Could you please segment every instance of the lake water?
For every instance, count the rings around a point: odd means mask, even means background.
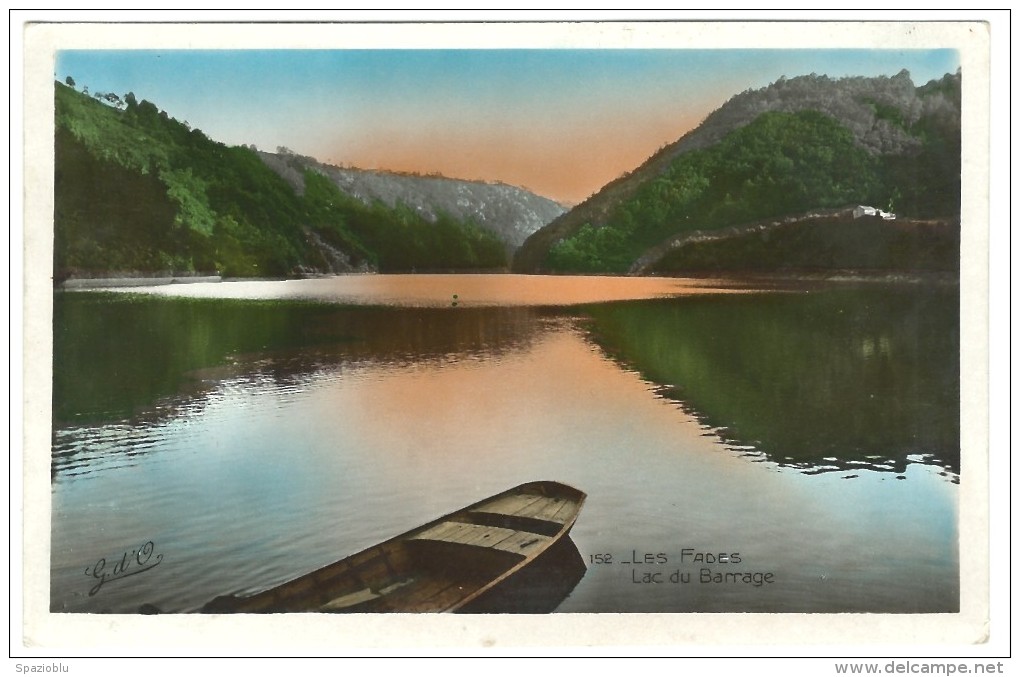
[[[379,276],[296,281],[171,285],[115,293],[55,293],[51,565],[51,610],[61,612],[134,612],[147,603],[167,612],[192,612],[219,594],[253,592],[297,576],[510,486],[536,479],[558,479],[589,494],[571,537],[589,568],[557,612],[953,612],[959,609],[959,318],[956,286],[841,284],[760,288],[717,280],[492,276]],[[129,576],[105,581],[90,575],[102,557],[110,574],[127,556]]]

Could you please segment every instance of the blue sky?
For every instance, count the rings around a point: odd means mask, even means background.
[[[578,202],[624,172],[634,168],[661,146],[679,138],[730,97],[746,89],[763,87],[779,78],[818,72],[831,77],[893,75],[906,68],[917,86],[959,68],[956,50],[794,49],[617,49],[229,50],[132,50],[67,50],[56,52],[55,79],[73,76],[79,88],[122,94],[130,91],[227,144],[253,144],[270,151],[281,145],[330,163],[505,181],[565,202]]]

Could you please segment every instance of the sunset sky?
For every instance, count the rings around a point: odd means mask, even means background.
[[[70,74],[80,89],[124,94],[129,91],[226,144],[252,144],[270,151],[281,145],[331,164],[430,173],[469,179],[500,180],[569,204],[579,202],[625,171],[633,169],[663,145],[678,139],[733,95],[787,77],[818,72],[831,77],[893,75],[906,67],[917,86],[960,67],[956,50],[664,49],[184,50],[76,50],[57,51],[54,77],[61,81]]]

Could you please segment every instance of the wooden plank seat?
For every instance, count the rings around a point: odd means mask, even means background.
[[[541,495],[524,493],[504,496],[475,507],[474,510],[479,511],[491,512],[501,514],[513,515],[524,509],[543,498]]]
[[[560,523],[566,522],[575,512],[577,506],[574,502],[558,497],[544,497],[538,501],[516,514],[518,516]]]
[[[527,518],[562,524],[569,520],[576,513],[576,504],[572,501],[557,497],[549,497],[534,495],[519,495],[506,497],[488,504],[477,507],[474,512]]]
[[[541,534],[498,527],[459,522],[447,521],[437,525],[412,537],[412,540],[433,540],[494,549],[517,554],[528,554],[530,551],[543,548],[551,538]]]

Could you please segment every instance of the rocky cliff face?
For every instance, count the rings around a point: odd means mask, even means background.
[[[340,190],[368,204],[378,200],[392,208],[402,203],[432,222],[439,213],[445,213],[458,220],[472,220],[482,227],[494,233],[506,243],[509,251],[516,250],[529,236],[566,211],[562,205],[518,187],[505,184],[462,180],[436,176],[427,176],[338,167],[323,164],[310,157],[259,151],[259,155],[263,162],[291,184],[299,195],[304,191],[304,170],[309,169],[329,178]]]

